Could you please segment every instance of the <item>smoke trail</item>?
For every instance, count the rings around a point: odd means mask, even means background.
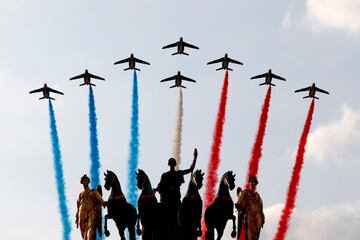
[[[206,185],[205,194],[204,209],[206,209],[213,201],[215,197],[216,185],[218,181],[218,177],[217,173],[220,161],[220,154],[222,139],[223,130],[224,126],[226,110],[227,97],[228,87],[228,71],[226,71],[222,89],[216,123],[213,137],[213,141],[211,151],[211,157],[208,166],[207,182]],[[204,219],[202,219],[202,223],[203,233],[205,233],[206,229],[206,225],[204,223]],[[201,239],[205,239],[205,234],[203,234]]]
[[[138,111],[138,87],[136,70],[134,70],[133,79],[132,103],[131,129],[131,136],[129,145],[130,149],[128,167],[128,198],[129,202],[135,206],[137,206],[137,196],[136,177],[135,173],[137,169],[138,164],[139,148],[139,128],[138,124],[139,120]]]
[[[176,124],[175,135],[173,145],[173,156],[177,161],[176,170],[178,170],[181,163],[181,151],[182,135],[182,131],[183,111],[183,95],[182,90],[180,87],[179,99],[177,113],[177,119]]]
[[[247,175],[246,179],[246,183],[249,177],[250,176],[257,176],[259,165],[260,160],[262,155],[262,148],[267,122],[271,96],[271,86],[269,86],[264,101],[261,112],[261,116],[260,117],[258,130],[254,144],[252,150],[251,157],[249,162]],[[246,184],[247,189],[248,188],[248,184]]]
[[[99,155],[98,142],[97,123],[96,110],[95,105],[95,101],[92,87],[90,84],[89,91],[89,119],[90,141],[90,158],[91,162],[90,171],[91,184],[91,188],[96,188],[100,183],[99,174],[100,176],[100,164]]]
[[[296,157],[296,161],[292,171],[292,174],[288,189],[286,202],[280,219],[278,227],[277,232],[274,238],[276,240],[282,240],[284,239],[288,229],[290,217],[295,206],[295,202],[300,180],[302,167],[304,162],[304,157],[306,144],[309,131],[311,126],[312,118],[314,110],[314,99],[313,99],[310,106],[299,144]]]
[[[67,201],[65,193],[65,185],[63,173],[62,160],[59,140],[56,123],[55,114],[51,101],[49,99],[49,107],[50,125],[50,129],[52,149],[53,155],[55,174],[56,180],[56,184],[58,195],[59,206],[61,218],[62,226],[63,224],[63,239],[66,240],[70,239],[71,227],[68,210],[67,205]]]

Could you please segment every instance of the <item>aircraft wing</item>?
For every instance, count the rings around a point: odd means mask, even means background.
[[[89,73],[89,76],[92,78],[100,80],[104,80],[105,82],[105,79],[103,78]]]
[[[176,79],[177,75],[174,75],[174,76],[166,78],[160,81],[160,82],[164,82],[174,80]]]
[[[281,80],[286,81],[286,79],[275,74],[271,73],[272,78],[278,79]]]
[[[135,62],[136,62],[149,65],[151,64],[147,62],[136,58],[134,58]]]
[[[196,81],[192,79],[181,75],[182,80],[193,82],[197,82]]]
[[[118,64],[127,63],[129,59],[130,58],[125,58],[127,59],[120,60],[114,63],[114,65]]]
[[[295,93],[298,92],[308,91],[312,88],[311,87],[307,87],[305,88],[299,89],[295,91]]]
[[[43,88],[38,88],[40,89],[33,90],[28,93],[30,94],[40,92],[44,91],[43,90]]]
[[[328,94],[330,93],[322,89],[315,87],[315,90],[322,93]]]
[[[177,46],[178,42],[177,42],[170,44],[163,47],[162,49],[165,49],[175,47]]]
[[[233,59],[229,58],[228,57],[229,62],[237,64],[243,65],[243,63]]]
[[[48,87],[48,90],[51,92],[63,95],[65,94],[61,92]]]
[[[79,79],[84,77],[84,74],[80,74],[80,75],[70,78],[70,80],[72,80]]]
[[[221,61],[225,58],[219,58],[221,59],[214,60],[210,62],[207,63],[207,65],[217,63],[223,62]]]
[[[199,49],[200,48],[196,46],[185,42],[183,42],[184,46],[195,49]]]
[[[267,73],[265,73],[263,74],[257,75],[253,77],[249,78],[251,79],[255,79],[262,78],[267,76]]]

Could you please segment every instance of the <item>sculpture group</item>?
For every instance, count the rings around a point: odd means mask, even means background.
[[[102,235],[101,212],[102,207],[107,207],[107,213],[105,217],[104,232],[107,237],[111,234],[108,229],[108,220],[112,219],[116,224],[121,240],[125,240],[124,230],[128,229],[130,240],[136,240],[135,234],[142,235],[142,240],[195,240],[204,234],[206,240],[215,240],[215,229],[217,240],[222,238],[227,221],[232,220],[232,230],[231,235],[234,239],[236,235],[236,218],[234,214],[234,205],[238,213],[238,238],[242,228],[245,230],[245,240],[254,240],[259,239],[260,231],[265,221],[261,196],[256,191],[257,179],[254,175],[249,178],[250,188],[242,191],[238,186],[238,200],[235,206],[229,192],[235,188],[235,174],[231,171],[227,171],[221,178],[216,198],[203,213],[203,202],[198,190],[203,186],[204,173],[200,170],[194,171],[198,154],[195,148],[191,167],[185,170],[175,170],[176,162],[175,158],[170,158],[168,162],[170,170],[162,174],[161,179],[157,187],[153,188],[148,176],[143,170],[138,169],[136,173],[137,186],[141,191],[138,201],[138,213],[134,206],[128,203],[122,191],[120,183],[115,173],[108,170],[105,174],[105,181],[104,188],[111,193],[107,201],[103,200],[100,186],[96,189],[89,189],[90,180],[85,174],[80,180],[84,187],[84,191],[80,193],[77,203],[76,225],[80,227],[81,236],[85,240],[96,240],[96,234]],[[181,200],[180,186],[185,182],[183,177],[190,173],[190,179],[185,197]],[[203,216],[207,230],[203,234],[201,222]],[[155,192],[160,193],[160,202],[156,197]]]

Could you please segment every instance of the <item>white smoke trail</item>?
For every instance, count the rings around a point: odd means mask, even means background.
[[[181,163],[181,152],[182,134],[182,130],[183,110],[183,95],[181,87],[180,86],[179,99],[177,111],[176,123],[175,134],[173,142],[173,156],[176,160],[177,161],[176,170],[178,170]]]

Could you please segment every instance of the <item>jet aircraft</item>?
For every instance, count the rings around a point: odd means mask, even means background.
[[[287,80],[284,78],[274,74],[274,72],[273,74],[270,68],[267,73],[261,74],[250,78],[252,79],[265,78],[265,82],[260,84],[259,85],[259,86],[264,85],[268,85],[277,86],[271,82],[273,78],[285,81]]]
[[[63,95],[65,94],[61,92],[53,89],[47,86],[47,84],[43,84],[45,85],[41,88],[34,90],[30,91],[29,94],[40,92],[44,93],[43,94],[43,97],[39,98],[39,100],[44,99],[50,99],[55,100],[54,98],[50,97],[50,92]]]
[[[224,57],[221,58],[207,63],[207,65],[217,63],[222,63],[222,67],[217,69],[216,70],[216,71],[224,69],[228,70],[233,71],[233,69],[229,68],[229,63],[233,63],[241,65],[243,65],[243,63],[233,59],[229,58],[227,52]]]
[[[302,97],[305,98],[314,98],[319,99],[319,98],[315,96],[316,92],[320,92],[325,94],[329,94],[330,93],[322,89],[316,87],[314,82],[311,86],[304,88],[296,90],[295,93],[299,92],[308,91],[308,96]]]
[[[118,64],[127,63],[129,64],[129,67],[125,69],[124,70],[124,71],[128,70],[133,69],[140,71],[141,70],[135,67],[137,61],[137,63],[138,63],[150,65],[151,64],[147,62],[136,58],[134,56],[132,52],[130,56],[131,57],[115,62],[114,65]]]
[[[91,83],[91,78],[92,78],[105,81],[105,79],[104,78],[91,74],[86,68],[85,73],[79,75],[71,78],[69,79],[72,80],[81,79],[81,77],[84,81],[85,82],[79,85],[80,86],[89,85],[93,86],[97,86],[95,84]]]
[[[187,81],[193,82],[195,83],[196,81],[190,78],[183,76],[179,70],[178,73],[175,75],[171,77],[166,78],[160,81],[160,82],[164,82],[168,81],[175,80],[175,85],[174,85],[169,88],[179,87],[186,88],[186,87],[182,85],[182,80]]]
[[[177,47],[177,52],[176,52],[171,55],[183,54],[188,56],[189,54],[184,52],[184,48],[187,47],[195,49],[199,49],[200,48],[196,46],[188,43],[184,42],[182,37],[179,38],[181,39],[177,42],[164,46],[162,49],[173,48],[173,47]]]

